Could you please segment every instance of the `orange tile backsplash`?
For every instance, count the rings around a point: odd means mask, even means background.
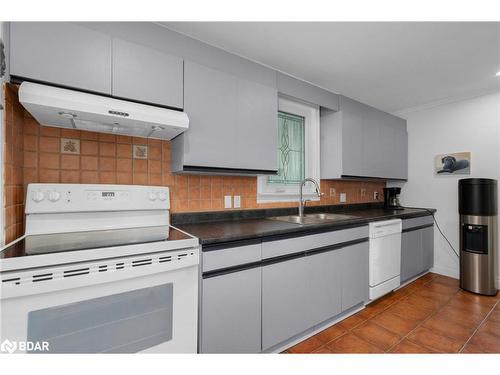
[[[223,199],[224,195],[240,195],[242,209],[284,207],[297,206],[296,202],[257,204],[257,177],[193,175],[173,175],[170,169],[170,142],[157,140],[97,133],[42,126],[22,107],[17,98],[17,87],[6,83],[4,87],[6,100],[5,121],[5,227],[6,243],[11,241],[24,233],[24,201],[27,184],[36,182],[53,183],[85,183],[130,184],[168,186],[171,192],[171,212],[180,212],[218,210],[224,210]],[[385,182],[369,182],[334,180],[321,180],[321,189],[325,194],[319,202],[313,202],[307,204],[320,205],[339,204],[339,194],[343,192],[347,193],[347,203],[373,202],[373,192],[378,191],[381,197]],[[62,154],[60,148],[61,138],[80,139],[80,154]],[[148,145],[148,159],[133,159],[133,145]],[[330,195],[331,189],[335,189],[335,195]]]

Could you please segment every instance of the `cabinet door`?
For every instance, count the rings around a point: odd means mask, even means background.
[[[276,89],[256,83],[240,79],[238,81],[238,121],[237,138],[234,140],[237,145],[237,152],[236,156],[239,168],[245,169],[270,170],[277,171],[277,139],[278,127],[277,122],[278,104],[278,97]]]
[[[186,61],[185,65],[184,86],[184,109],[190,120],[189,129],[184,134],[184,165],[204,167],[238,168],[236,157],[237,153],[237,145],[235,141],[237,139],[238,83],[236,77],[195,63]]]
[[[415,230],[402,233],[401,263],[401,281],[405,281],[417,275],[422,272],[422,237],[419,230]]]
[[[274,264],[268,265],[262,268],[262,345],[264,350],[269,348],[309,328],[309,308],[308,303],[309,297],[307,261],[305,257],[295,259]]]
[[[341,313],[341,296],[342,292],[341,285],[341,252],[336,250],[311,255],[306,258],[309,277],[308,284],[309,293],[307,302],[309,306],[309,328]]]
[[[263,267],[262,288],[263,297],[262,308],[262,331],[263,349],[268,349],[307,330],[320,323],[339,314],[341,309],[340,252],[334,250]]]
[[[178,108],[183,108],[183,60],[178,57],[166,54],[150,48],[118,39],[113,39],[113,68],[112,72],[113,78],[112,95],[116,97],[134,100]]]
[[[400,120],[400,125],[395,131],[395,143],[393,159],[395,164],[393,168],[391,177],[401,179],[408,179],[408,136],[406,128],[406,124],[404,120]]]
[[[261,267],[214,277],[203,280],[202,298],[201,339],[201,352],[206,353],[257,353],[261,351]]]
[[[386,149],[391,143],[384,131],[383,117],[381,113],[373,108],[366,106],[364,111],[363,126],[363,164],[361,170],[362,176],[371,177],[386,177],[386,169],[387,169],[385,157]]]
[[[342,291],[342,311],[346,311],[350,308],[366,301],[368,301],[369,297],[369,248],[368,241],[354,245],[345,247],[340,250],[340,268]]]
[[[364,155],[363,151],[364,147],[364,106],[360,103],[345,97],[342,97],[341,105],[342,115],[342,174],[349,176],[363,176],[365,170],[364,161]]]
[[[422,242],[422,272],[426,271],[433,267],[434,261],[434,227],[429,227],[420,230],[421,234]]]
[[[12,22],[10,30],[11,41],[10,62],[10,74],[24,78],[106,94],[111,94],[111,37],[75,24],[56,22]]]

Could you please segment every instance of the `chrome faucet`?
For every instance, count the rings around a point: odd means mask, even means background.
[[[322,194],[320,191],[319,186],[317,181],[311,178],[305,178],[300,184],[300,191],[299,212],[299,216],[302,217],[304,216],[304,210],[305,202],[310,200],[304,200],[303,195],[303,188],[306,182],[311,182],[315,185],[316,193],[320,198]]]

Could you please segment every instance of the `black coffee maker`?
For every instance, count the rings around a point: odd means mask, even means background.
[[[401,192],[401,188],[397,187],[391,187],[389,188],[384,188],[384,208],[386,209],[397,210],[403,209],[399,201],[399,196]]]

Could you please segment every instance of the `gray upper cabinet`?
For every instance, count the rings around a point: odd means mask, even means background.
[[[277,169],[277,144],[278,130],[277,126],[278,98],[276,89],[274,88],[250,81],[238,79],[238,112],[236,142],[236,152],[238,163],[238,168],[256,170],[272,171]]]
[[[288,75],[278,72],[277,75],[277,86],[279,93],[311,103],[330,110],[337,111],[339,108],[339,95],[316,86]]]
[[[111,94],[111,38],[105,34],[88,29],[71,23],[50,22],[12,22],[10,28],[10,74],[22,78],[100,93]]]
[[[275,88],[253,82],[185,60],[184,75],[184,109],[190,119],[189,130],[173,140],[172,151],[172,171],[177,172],[194,172],[208,168],[216,171],[221,168],[231,170],[277,171],[277,93]]]
[[[257,353],[261,351],[261,268],[251,269],[209,278],[203,280],[203,290],[201,320],[201,345],[200,352],[205,353]]]
[[[183,108],[183,62],[182,58],[163,53],[157,50],[116,38],[113,40],[112,67],[112,96],[177,108]]]
[[[184,97],[184,109],[190,119],[189,130],[173,140],[173,154],[180,150],[183,162],[180,168],[186,166],[232,168],[237,168],[236,152],[237,126],[237,97],[238,83],[236,77],[198,64],[186,61],[185,66]],[[181,149],[177,149],[177,143],[181,143]]]
[[[339,112],[327,111],[322,111],[321,118],[321,152],[322,178],[338,178],[344,176],[407,180],[407,140],[406,121],[402,119],[341,95],[340,102],[340,108]]]

